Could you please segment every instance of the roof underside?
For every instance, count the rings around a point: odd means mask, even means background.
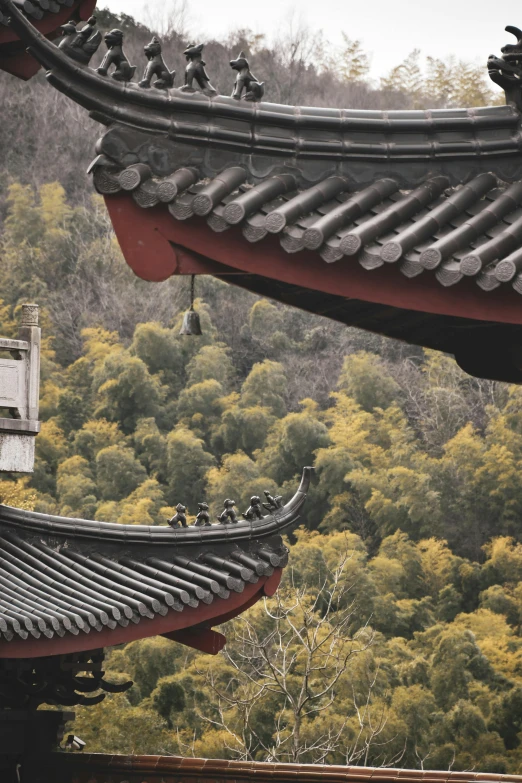
[[[131,198],[152,225],[160,212],[171,222],[173,241],[190,249],[187,237],[201,237],[203,220],[225,245],[230,234],[228,265],[235,268],[235,250],[239,244],[256,247],[256,259],[274,259],[274,241],[280,245],[281,270],[286,271],[286,280],[275,278],[263,262],[254,264],[257,274],[241,274],[239,269],[223,269],[223,278],[254,292],[351,325],[416,344],[452,353],[469,373],[518,383],[522,378],[516,358],[522,330],[522,180],[507,184],[490,172],[483,172],[462,184],[452,187],[445,175],[425,176],[417,187],[404,188],[393,177],[381,177],[366,185],[358,185],[339,175],[328,176],[308,187],[293,173],[276,173],[254,181],[244,166],[230,166],[213,177],[202,177],[197,166],[181,167],[166,176],[158,176],[147,163],[121,167],[120,160],[136,152],[123,144],[115,155],[114,130],[100,141],[104,153],[93,162],[94,185],[105,195],[111,211],[111,196]],[[401,295],[403,307],[379,296],[383,273]],[[336,295],[322,285],[334,267],[348,283]],[[348,280],[355,267],[362,271],[364,295],[352,293]],[[303,259],[313,259],[315,274],[312,283],[306,279]],[[207,241],[208,257],[220,260]],[[433,308],[432,290],[443,307]],[[474,303],[472,318],[465,304],[472,298]],[[453,304],[444,312],[444,303],[451,298]],[[493,318],[486,305],[493,303]]]
[[[290,255],[307,249],[317,253],[325,263],[357,263],[369,272],[390,263],[407,280],[425,273],[443,287],[454,286],[467,277],[487,293],[507,284],[522,295],[522,180],[508,185],[499,181],[492,173],[484,173],[457,187],[450,187],[447,176],[426,177],[417,188],[401,189],[399,182],[391,177],[377,179],[368,186],[355,189],[348,179],[337,175],[326,177],[309,188],[299,189],[296,178],[290,174],[275,174],[252,186],[248,181],[248,172],[240,166],[229,167],[212,179],[200,178],[196,170],[183,167],[167,177],[155,177],[144,167],[141,177],[134,164],[119,172],[99,161],[94,174],[95,185],[105,195],[130,190],[135,201],[144,210],[165,202],[174,220],[183,221],[202,215],[212,230],[221,233],[239,224],[245,240],[251,243],[260,242],[271,234],[278,236],[282,248]]]
[[[316,291],[255,275],[216,275],[224,281],[241,287],[261,296],[331,319],[350,326],[416,345],[453,354],[461,368],[470,375],[513,383],[522,383],[522,373],[513,363],[513,346],[522,344],[522,326],[507,325],[403,309]]]

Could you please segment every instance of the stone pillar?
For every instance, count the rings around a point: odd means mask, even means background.
[[[41,428],[38,419],[41,331],[38,325],[38,306],[34,304],[23,304],[21,322],[18,339],[0,338],[0,472],[32,473],[34,469],[35,437]]]

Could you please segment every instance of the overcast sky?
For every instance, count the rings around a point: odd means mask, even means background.
[[[166,9],[186,3],[188,30],[199,40],[225,37],[230,30],[240,27],[246,27],[271,38],[286,24],[293,11],[313,30],[322,30],[327,40],[338,44],[342,30],[351,38],[361,39],[364,47],[372,56],[372,76],[379,77],[405,58],[414,48],[419,48],[426,54],[441,58],[454,54],[463,59],[485,63],[489,53],[499,53],[501,45],[515,40],[503,30],[508,23],[522,28],[522,2],[513,0],[499,0],[493,3],[488,0],[369,0],[299,0],[160,0],[99,0],[100,6],[107,5],[112,11],[128,13],[145,22],[164,13]]]

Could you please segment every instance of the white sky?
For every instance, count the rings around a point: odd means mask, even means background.
[[[489,53],[499,54],[501,46],[515,39],[503,30],[508,23],[522,28],[522,3],[517,0],[441,0],[290,0],[165,0],[98,0],[101,7],[107,6],[115,12],[125,12],[144,22],[163,16],[170,8],[179,10],[181,5],[186,4],[187,29],[201,41],[210,38],[224,38],[231,29],[245,27],[273,38],[294,13],[313,30],[322,30],[326,39],[336,44],[340,42],[340,31],[346,32],[349,37],[361,40],[365,50],[372,54],[372,76],[379,77],[401,62],[414,48],[420,48],[424,54],[443,58],[453,53],[462,59],[485,64]]]

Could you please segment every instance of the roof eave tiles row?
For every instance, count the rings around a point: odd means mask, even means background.
[[[206,218],[209,228],[220,233],[239,225],[247,242],[259,242],[270,234],[279,235],[281,245],[288,254],[312,249],[327,263],[356,261],[367,270],[377,269],[385,264],[394,264],[407,279],[428,272],[444,287],[454,285],[466,277],[472,277],[482,290],[489,291],[510,283],[517,293],[522,293],[522,182],[503,184],[491,173],[482,173],[457,188],[451,188],[446,176],[427,177],[417,188],[404,192],[392,177],[381,178],[355,192],[346,177],[334,175],[300,192],[293,174],[276,174],[250,187],[247,172],[242,166],[231,166],[209,181],[200,179],[197,169],[184,167],[165,178],[155,178],[146,164],[134,165],[120,171],[103,155],[92,165],[95,185],[104,196],[127,191],[143,209],[164,203],[175,220],[188,220],[195,216]]]

